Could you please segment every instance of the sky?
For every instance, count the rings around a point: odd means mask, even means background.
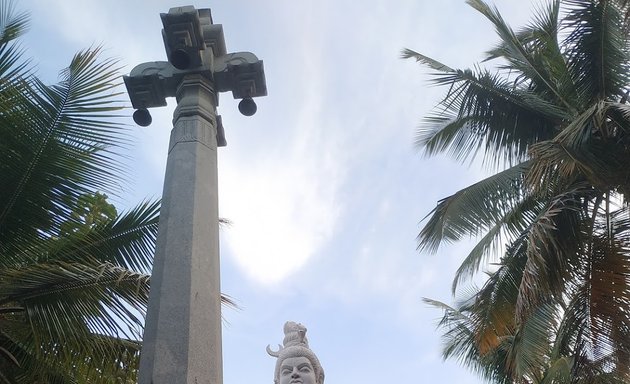
[[[105,57],[119,58],[124,74],[142,62],[166,60],[159,14],[182,4],[211,9],[214,23],[223,25],[228,52],[249,51],[264,61],[268,96],[256,99],[259,111],[252,117],[241,116],[231,94],[221,94],[219,108],[229,146],[219,149],[219,214],[233,223],[221,230],[221,290],[235,299],[240,309],[224,309],[223,344],[224,384],[273,382],[274,359],[264,349],[282,342],[282,324],[289,319],[306,325],[311,346],[324,367],[327,383],[357,383],[368,384],[406,382],[482,383],[481,379],[454,361],[442,361],[440,331],[436,328],[441,312],[422,303],[423,296],[452,303],[451,279],[472,243],[449,244],[434,254],[419,253],[415,237],[436,202],[483,177],[484,170],[476,165],[458,163],[446,157],[425,157],[414,145],[415,130],[447,90],[430,85],[431,71],[411,60],[400,60],[400,49],[410,48],[456,68],[472,68],[498,40],[491,24],[462,0],[267,0],[198,1],[186,3],[162,0],[17,0],[18,8],[31,12],[31,29],[22,40],[45,82],[52,83],[78,50],[102,44]],[[169,100],[169,106],[152,110],[153,124],[145,128],[133,125],[131,108],[125,112],[134,138],[127,179],[112,196],[120,210],[161,195],[174,100]],[[520,0],[496,0],[495,4],[512,27],[524,26],[537,3]]]

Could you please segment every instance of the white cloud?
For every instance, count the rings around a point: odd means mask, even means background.
[[[262,283],[274,283],[300,268],[322,245],[331,236],[339,209],[335,203],[336,181],[323,175],[324,169],[318,167],[312,160],[313,153],[303,153],[295,152],[287,158],[271,158],[264,162],[249,167],[223,168],[220,175],[220,196],[221,216],[231,220],[233,224],[224,230],[228,244],[239,264],[249,276]]]
[[[259,282],[269,284],[278,282],[305,264],[332,235],[340,210],[337,201],[339,185],[344,173],[337,149],[317,122],[322,112],[321,93],[314,84],[311,90],[302,95],[302,104],[291,106],[297,110],[293,125],[281,145],[274,144],[274,138],[260,138],[260,149],[255,153],[236,153],[238,160],[227,157],[222,158],[220,169],[220,203],[221,215],[232,221],[233,225],[225,229],[228,245],[238,263],[249,276]],[[287,120],[292,121],[291,117],[287,113]]]
[[[285,34],[286,30],[274,31],[281,35],[283,48],[290,54],[289,62],[273,63],[262,53],[256,52],[269,68],[266,72],[270,95],[263,102],[267,107],[254,117],[256,130],[249,133],[249,139],[255,136],[255,145],[242,144],[220,155],[220,214],[234,223],[223,232],[230,252],[247,276],[262,284],[278,283],[299,269],[326,244],[333,234],[338,219],[341,214],[338,198],[340,186],[344,179],[346,170],[345,156],[340,145],[342,128],[326,121],[328,96],[325,91],[325,79],[330,68],[325,61],[325,41],[315,17],[300,18],[288,13],[287,7],[277,7],[273,12],[296,30],[300,29],[300,34]],[[291,4],[288,8],[299,14],[309,14],[315,6]],[[224,104],[221,108],[227,119],[230,112]],[[228,140],[239,133],[229,130]],[[238,120],[230,118],[231,124],[238,124]],[[265,120],[266,113],[275,118]],[[275,131],[275,136],[265,134]]]

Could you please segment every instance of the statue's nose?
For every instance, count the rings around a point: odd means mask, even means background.
[[[299,372],[297,368],[298,367],[294,367],[294,369],[293,369],[291,377],[294,378],[300,377],[299,376]]]

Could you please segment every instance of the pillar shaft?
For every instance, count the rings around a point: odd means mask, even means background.
[[[220,294],[216,130],[216,97],[212,83],[201,74],[187,75],[177,89],[177,100],[167,162],[157,243],[139,372],[139,384],[222,384],[221,298]]]

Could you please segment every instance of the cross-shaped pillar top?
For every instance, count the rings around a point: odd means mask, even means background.
[[[128,76],[123,76],[133,107],[137,110],[134,114],[134,119],[139,125],[146,126],[150,124],[151,120],[148,108],[166,106],[166,97],[174,97],[178,87],[185,76],[194,74],[206,77],[213,85],[215,93],[231,91],[235,99],[243,99],[239,104],[239,109],[244,115],[251,116],[256,112],[256,105],[251,98],[267,95],[263,62],[250,52],[227,53],[222,25],[213,23],[210,9],[196,9],[192,6],[170,8],[168,13],[161,13],[163,27],[162,34],[168,61],[145,62],[135,67]],[[218,106],[218,93],[213,103]]]

